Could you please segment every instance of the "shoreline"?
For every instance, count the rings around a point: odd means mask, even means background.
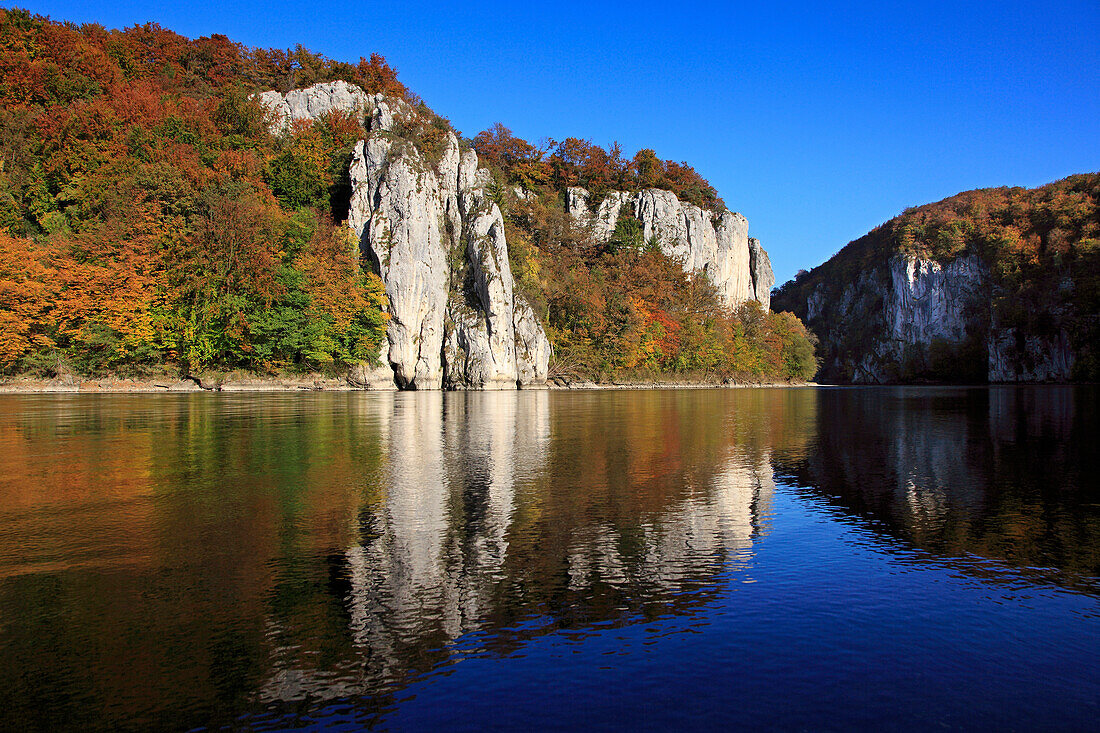
[[[238,393],[255,392],[281,393],[290,392],[384,392],[399,391],[396,387],[372,388],[354,384],[343,378],[325,377],[318,375],[303,375],[299,377],[255,377],[218,381],[195,377],[184,379],[128,379],[118,378],[78,379],[74,378],[49,380],[22,378],[0,383],[0,394],[154,394],[216,392]],[[723,389],[815,387],[822,386],[814,382],[770,382],[748,383],[690,382],[662,382],[658,381],[597,383],[588,381],[569,382],[548,380],[546,384],[524,388],[516,391],[542,390],[567,392],[576,391],[685,389]],[[464,391],[514,391],[510,390],[459,390]]]

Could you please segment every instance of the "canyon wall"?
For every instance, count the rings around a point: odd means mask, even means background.
[[[1076,359],[1065,330],[1055,327],[1048,334],[1022,333],[997,321],[993,300],[1004,296],[993,284],[988,264],[975,254],[965,254],[945,263],[902,254],[894,254],[887,262],[863,270],[847,282],[823,278],[796,298],[784,293],[778,301],[801,317],[820,339],[823,353],[822,379],[860,383],[890,383],[920,378],[999,382],[1060,382],[1069,380]]]

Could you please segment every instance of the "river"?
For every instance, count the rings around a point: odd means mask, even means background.
[[[1094,477],[1100,422],[1100,389],[1092,387],[919,387],[540,392],[109,395],[3,395],[0,403],[0,729],[188,729],[208,727],[421,730],[775,728],[784,729],[1091,729],[1100,717],[1100,482]]]

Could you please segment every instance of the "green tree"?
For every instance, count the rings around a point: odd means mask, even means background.
[[[614,253],[624,249],[636,251],[641,250],[644,240],[644,226],[630,211],[622,211],[619,216],[614,230],[607,244],[608,251]]]

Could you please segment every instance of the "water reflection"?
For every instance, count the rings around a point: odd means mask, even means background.
[[[279,653],[260,698],[277,711],[298,702],[356,697],[362,713],[382,712],[397,687],[446,661],[462,638],[461,654],[505,653],[530,635],[677,612],[704,601],[720,573],[750,561],[753,539],[760,533],[774,490],[768,444],[727,435],[728,415],[716,409],[689,414],[683,402],[699,400],[689,395],[652,396],[638,408],[601,397],[554,402],[547,392],[520,393],[398,394],[376,406],[385,462],[380,474],[383,492],[358,510],[358,538],[337,564],[348,583],[340,588],[353,655],[327,664],[289,639],[278,640]],[[761,427],[757,418],[743,422],[742,437]],[[279,625],[271,622],[269,636],[283,637]]]
[[[822,391],[817,412],[817,446],[802,459],[780,463],[779,472],[851,515],[871,520],[869,527],[944,557],[983,561],[982,569],[990,570],[987,560],[1000,562],[1034,576],[1078,588],[1100,588],[1100,486],[1089,474],[1090,457],[1098,430],[1098,391],[1091,387],[896,388]]]
[[[967,558],[989,559],[1077,590],[1096,591],[1100,548],[1100,509],[1088,459],[1098,419],[1097,389],[979,389],[742,390],[617,393],[459,393],[6,397],[0,401],[0,688],[10,691],[0,728],[172,727],[307,723],[318,709],[345,704],[359,723],[375,722],[399,705],[409,684],[473,655],[504,659],[551,632],[582,641],[608,628],[704,614],[741,574],[752,575],[774,527],[806,508],[827,504],[885,546],[916,546],[949,564]],[[809,580],[798,576],[799,550],[770,578],[775,594],[799,597]]]

